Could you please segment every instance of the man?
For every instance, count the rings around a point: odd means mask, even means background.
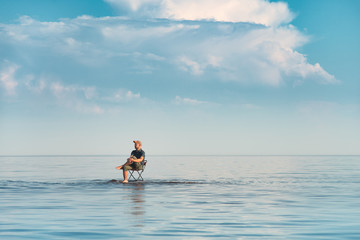
[[[141,149],[142,145],[141,141],[137,140],[136,140],[132,142],[136,143],[135,144],[135,150],[132,151],[130,157],[128,158],[126,163],[120,166],[119,166],[115,168],[119,170],[122,169],[123,171],[123,176],[124,178],[123,183],[128,183],[127,177],[128,173],[127,171],[130,170],[140,170],[144,167],[142,165],[145,158],[145,152]]]

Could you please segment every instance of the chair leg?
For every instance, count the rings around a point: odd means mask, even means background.
[[[128,180],[131,180],[132,179],[136,181],[136,179],[133,174],[134,174],[134,170],[129,170],[130,176],[129,174]]]
[[[142,182],[143,180],[144,182],[143,176],[142,178],[142,174],[144,170],[140,170],[142,171],[136,171],[138,172],[138,176],[139,175],[137,180],[139,181],[140,178]]]
[[[144,170],[128,170],[130,174],[129,175],[128,180],[132,180],[133,179],[135,181],[144,181],[143,177],[142,176],[142,172],[143,174]],[[138,173],[138,177],[136,179],[134,172],[137,172]]]

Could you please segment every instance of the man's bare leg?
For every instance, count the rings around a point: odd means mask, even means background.
[[[126,163],[120,166],[116,167],[116,169],[120,170],[125,166],[130,165],[132,162],[131,158],[128,158]]]
[[[127,176],[128,175],[127,170],[126,172],[123,168],[123,176],[124,178],[123,183],[128,183]]]

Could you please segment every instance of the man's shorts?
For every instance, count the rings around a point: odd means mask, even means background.
[[[125,171],[132,170],[142,170],[143,168],[142,164],[139,162],[134,162],[129,165],[125,166],[124,165],[124,169]]]

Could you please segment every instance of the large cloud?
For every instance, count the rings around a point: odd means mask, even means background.
[[[134,20],[122,17],[113,17],[95,18],[87,16],[83,16],[73,19],[65,19],[55,22],[41,22],[28,17],[22,17],[19,24],[2,25],[0,35],[2,42],[22,50],[20,54],[22,59],[31,58],[33,62],[37,57],[58,58],[65,57],[74,59],[81,65],[94,66],[105,65],[117,67],[126,65],[123,72],[130,71],[145,74],[155,74],[154,70],[167,71],[184,71],[193,77],[206,79],[210,78],[225,81],[231,81],[279,86],[289,79],[295,79],[299,82],[309,79],[314,79],[322,83],[332,83],[336,82],[335,78],[321,67],[319,63],[312,64],[308,62],[306,56],[296,50],[308,41],[307,37],[291,25],[272,27],[257,24],[204,21],[174,21],[154,19]]]
[[[139,15],[144,15],[159,18],[167,18],[177,20],[209,20],[233,22],[247,22],[266,25],[267,26],[276,26],[280,24],[287,23],[293,19],[294,15],[288,8],[287,4],[282,2],[270,2],[266,0],[182,0],[104,0],[122,10],[127,9]]]

